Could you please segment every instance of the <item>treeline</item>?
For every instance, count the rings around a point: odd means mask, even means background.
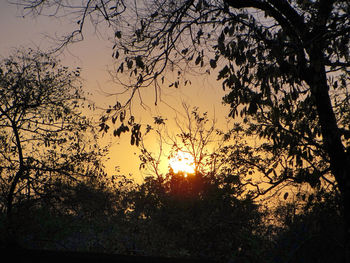
[[[338,197],[321,191],[304,203],[301,198],[291,202],[284,201],[273,207],[265,208],[252,201],[249,197],[238,196],[232,193],[228,175],[225,183],[214,176],[200,175],[184,177],[178,174],[169,174],[166,180],[160,181],[153,177],[147,178],[144,183],[138,185],[123,177],[115,178],[118,187],[108,187],[101,181],[92,181],[76,184],[58,184],[55,194],[55,198],[33,203],[29,200],[17,206],[13,214],[13,226],[15,241],[23,248],[111,253],[130,255],[180,257],[211,259],[223,262],[301,262],[342,262],[342,241],[343,237],[341,212]],[[5,226],[6,215],[2,214],[2,226]],[[0,236],[5,237],[6,230],[2,227]]]
[[[266,140],[254,146],[244,141],[252,132],[252,123],[246,126],[236,124],[228,131],[221,131],[215,128],[215,122],[210,122],[206,113],[202,114],[196,109],[186,108],[187,119],[176,137],[161,137],[161,127],[166,125],[165,120],[158,115],[153,126],[147,126],[145,132],[133,120],[129,120],[135,144],[141,149],[141,168],[147,169],[152,174],[139,184],[127,177],[120,175],[109,176],[104,171],[103,160],[108,150],[98,144],[99,134],[92,119],[83,114],[92,107],[84,98],[79,77],[80,69],[71,71],[59,65],[58,61],[41,52],[21,50],[0,63],[0,209],[0,232],[2,248],[18,246],[25,248],[124,254],[131,255],[199,258],[230,262],[342,262],[344,254],[344,226],[342,205],[335,183],[326,177],[308,178],[303,167],[295,167],[282,150],[278,152]],[[148,150],[143,136],[151,136],[152,132],[171,143],[173,152],[186,151],[194,156],[195,173],[188,175],[170,170],[165,174],[160,173],[158,156]],[[323,166],[322,159],[315,157],[312,161],[317,166]],[[209,152],[212,141],[218,147]],[[102,133],[107,126],[100,126]]]

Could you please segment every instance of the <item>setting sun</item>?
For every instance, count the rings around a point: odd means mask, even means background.
[[[171,168],[172,168],[175,173],[182,172],[186,174],[191,174],[195,173],[195,168],[194,159],[192,155],[191,154],[179,151],[171,158],[170,157],[169,164]]]

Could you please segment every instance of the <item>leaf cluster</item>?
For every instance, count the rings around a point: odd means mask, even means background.
[[[39,51],[29,50],[18,50],[17,53],[0,62],[0,121],[1,133],[0,163],[1,207],[9,212],[14,204],[33,197],[40,199],[49,195],[55,181],[77,180],[81,177],[103,174],[101,159],[107,151],[97,145],[97,139],[92,120],[86,117],[82,112],[85,103],[79,80],[80,68],[70,72],[67,67],[61,66],[58,61]]]

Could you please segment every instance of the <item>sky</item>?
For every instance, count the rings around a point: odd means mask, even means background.
[[[83,88],[93,101],[101,108],[106,108],[115,102],[116,97],[106,95],[120,91],[120,87],[112,81],[109,72],[113,67],[112,50],[113,44],[108,40],[108,36],[95,31],[92,27],[85,33],[83,41],[71,45],[59,55],[62,64],[73,68],[82,67]],[[192,86],[181,87],[177,89],[166,87],[162,88],[162,101],[155,107],[153,92],[145,91],[143,100],[150,108],[146,111],[136,99],[133,104],[133,111],[138,122],[146,123],[152,120],[152,116],[166,115],[170,126],[174,118],[184,113],[181,106],[182,101],[192,107],[197,106],[201,112],[208,111],[209,116],[214,116],[221,121],[228,115],[229,110],[228,106],[223,106],[221,102],[224,94],[220,83],[216,82],[214,76],[197,78],[192,79]],[[5,0],[0,0],[0,58],[6,58],[15,48],[38,48],[45,51],[58,44],[54,39],[71,30],[75,24],[65,18],[39,17],[23,16],[22,10],[16,6],[9,3]],[[139,171],[139,151],[135,146],[131,146],[129,136],[123,136],[119,139],[108,134],[103,137],[104,142],[111,144],[109,159],[106,163],[107,174],[114,174],[116,165],[122,174],[132,174],[137,181],[143,178],[145,174]],[[152,139],[147,143],[152,150],[157,151],[158,145]],[[166,166],[167,160],[164,160]]]

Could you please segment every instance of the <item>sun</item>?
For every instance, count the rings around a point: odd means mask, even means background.
[[[173,169],[174,173],[177,173],[182,172],[186,175],[195,173],[195,168],[194,159],[192,155],[191,154],[179,151],[173,157],[169,159],[169,164],[172,169]]]

